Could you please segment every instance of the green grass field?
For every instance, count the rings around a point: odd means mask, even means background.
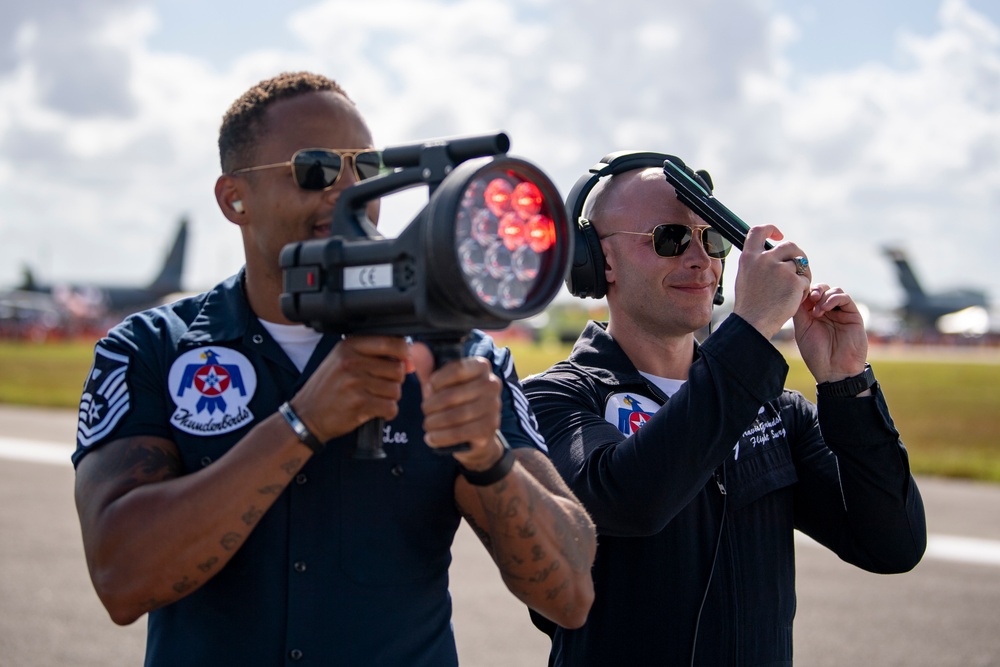
[[[94,345],[93,341],[85,342],[38,344],[19,342],[0,341],[0,403],[73,408],[78,406],[83,384],[91,365]]]
[[[871,360],[910,455],[912,468],[916,473],[967,478],[1000,482],[1000,352],[936,351],[932,353],[906,351],[889,353],[872,348]],[[90,367],[93,346],[92,342],[43,344],[0,342],[0,403],[77,408],[84,379]],[[524,376],[541,371],[568,354],[569,346],[511,343],[519,375]],[[814,383],[793,348],[785,353],[791,367],[786,385],[814,399]]]
[[[912,468],[916,473],[1000,482],[1000,351],[944,350],[883,350],[872,348],[869,358],[882,386],[894,419],[909,453]],[[568,354],[569,347],[511,344],[519,375],[524,376],[542,370]],[[793,347],[784,351],[790,367],[786,387],[800,391],[811,400],[815,400],[815,382]]]

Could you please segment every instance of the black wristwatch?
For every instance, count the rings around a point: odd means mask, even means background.
[[[827,397],[853,397],[875,385],[876,380],[870,364],[866,363],[863,372],[857,375],[849,377],[839,381],[819,383],[816,387],[818,396]]]
[[[502,433],[498,429],[496,436],[503,446],[503,453],[500,459],[491,467],[482,471],[470,470],[459,464],[459,471],[468,482],[476,486],[487,486],[495,483],[507,476],[516,460],[513,452]]]

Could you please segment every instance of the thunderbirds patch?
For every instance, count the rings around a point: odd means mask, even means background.
[[[81,446],[87,447],[111,433],[130,407],[130,396],[126,378],[130,358],[97,347],[93,365],[88,376],[81,398],[78,423],[77,439]]]
[[[642,396],[630,394],[612,394],[607,401],[605,411],[605,419],[615,425],[626,436],[631,436],[650,419],[661,406],[653,400]]]
[[[208,436],[227,433],[252,422],[253,416],[247,406],[254,395],[257,380],[254,368],[244,355],[232,349],[214,346],[191,350],[178,357],[171,366],[168,378],[168,386],[171,398],[177,406],[170,423],[178,429],[191,434]]]

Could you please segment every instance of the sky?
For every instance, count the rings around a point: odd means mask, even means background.
[[[202,291],[237,270],[243,261],[240,234],[219,212],[213,193],[218,167],[217,132],[223,112],[248,87],[281,71],[314,70],[340,81],[366,118],[379,146],[502,129],[511,136],[511,154],[533,161],[566,195],[579,176],[609,151],[635,149],[668,152],[712,173],[718,198],[750,224],[774,223],[809,254],[815,280],[840,286],[868,304],[896,304],[903,296],[882,246],[903,247],[929,291],[974,285],[1000,302],[1000,266],[994,259],[1000,231],[1000,4],[989,0],[844,0],[834,3],[805,0],[615,0],[287,0],[280,3],[255,0],[37,0],[0,6],[0,287],[14,287],[28,266],[40,282],[147,283],[153,276],[182,216],[191,220],[185,288]],[[427,198],[420,190],[386,199],[380,224],[390,236],[399,233]]]

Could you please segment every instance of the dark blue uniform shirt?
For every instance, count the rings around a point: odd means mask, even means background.
[[[592,516],[598,529],[598,549],[594,566],[595,600],[584,627],[574,630],[558,628],[533,613],[536,624],[553,636],[550,665],[579,667],[692,665],[717,665],[790,666],[795,608],[793,530],[801,530],[855,565],[874,572],[902,572],[915,566],[927,544],[923,504],[908,467],[907,457],[877,384],[870,398],[821,398],[819,409],[798,393],[782,389],[788,366],[776,349],[747,323],[734,314],[698,349],[686,383],[668,399],[633,367],[633,363],[601,325],[591,322],[578,340],[569,359],[525,381],[525,388],[547,441],[554,464]]]
[[[193,594],[149,614],[146,665],[157,665],[346,665],[440,666],[457,664],[448,587],[450,547],[460,519],[453,494],[458,465],[452,457],[436,455],[424,444],[419,383],[411,374],[404,384],[399,416],[386,424],[383,441],[388,457],[381,461],[354,460],[355,434],[332,440],[323,452],[311,458],[261,520],[228,565]],[[254,426],[294,395],[340,338],[325,335],[301,374],[249,310],[239,274],[202,295],[131,316],[96,345],[95,362],[82,396],[75,464],[103,442],[131,436],[148,435],[168,438],[177,444],[186,473],[212,465]],[[544,447],[519,385],[508,350],[498,350],[489,338],[475,331],[465,347],[468,354],[487,357],[504,380],[502,430],[511,447]]]

